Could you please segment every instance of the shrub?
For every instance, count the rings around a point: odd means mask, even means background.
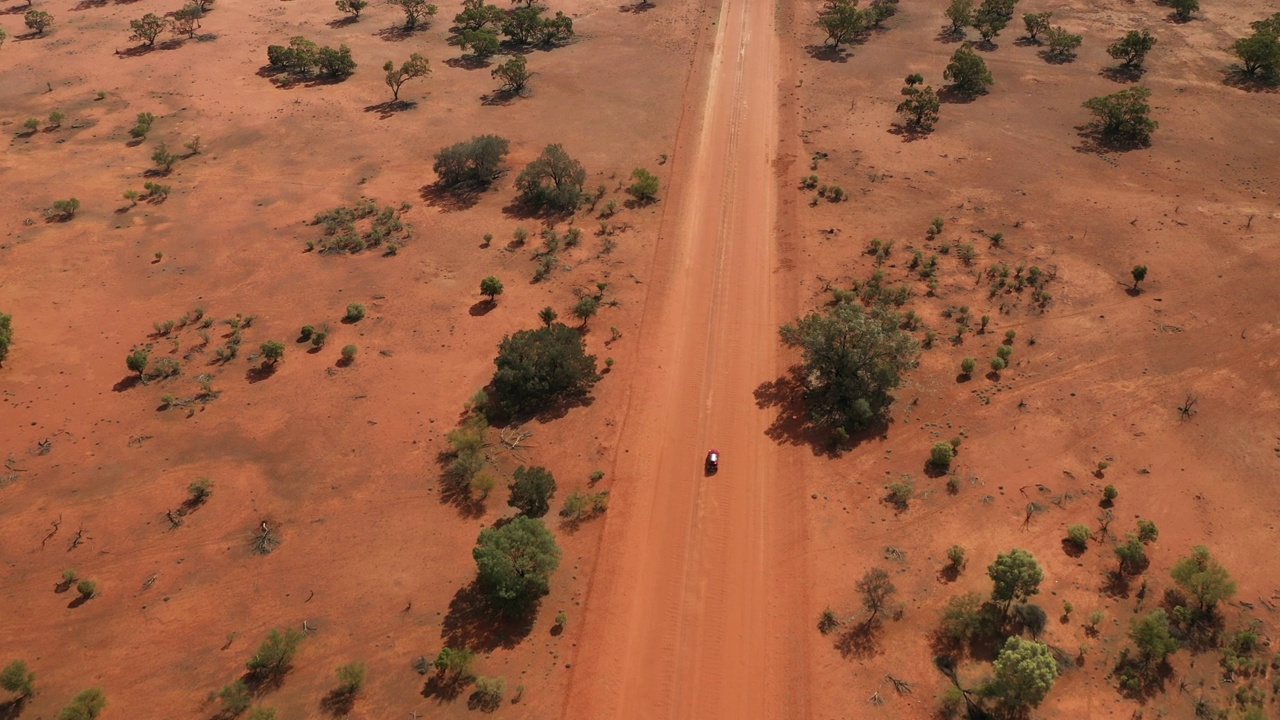
[[[1131,275],[1134,281],[1133,287],[1134,291],[1138,289],[1140,283],[1146,278],[1148,271],[1146,265],[1136,265],[1131,270]]]
[[[1049,47],[1046,56],[1050,58],[1063,59],[1063,60],[1073,58],[1075,54],[1075,50],[1079,48],[1082,42],[1082,36],[1069,33],[1064,28],[1054,27],[1047,30],[1046,37]]]
[[[947,442],[938,442],[933,445],[930,452],[930,464],[937,468],[944,470],[948,469],[954,457],[955,450],[951,443]]]
[[[1170,0],[1169,4],[1174,10],[1174,15],[1178,20],[1185,21],[1189,20],[1194,12],[1198,11],[1200,7],[1198,0]]]
[[[1230,577],[1228,571],[1213,557],[1205,546],[1195,546],[1190,555],[1180,559],[1171,570],[1171,575],[1176,584],[1197,601],[1199,611],[1202,616],[1213,611],[1217,603],[1227,600],[1235,594],[1237,584]]]
[[[1126,537],[1126,541],[1116,546],[1114,551],[1119,561],[1119,569],[1121,573],[1134,574],[1142,571],[1148,563],[1144,545],[1135,535],[1130,534]]]
[[[1154,522],[1140,519],[1137,522],[1138,530],[1137,537],[1143,544],[1153,542],[1159,537],[1159,532]]]
[[[6,691],[17,694],[21,698],[26,698],[35,694],[35,674],[30,671],[25,661],[19,659],[9,662],[0,673],[0,687]]]
[[[527,67],[527,59],[522,55],[517,55],[494,68],[491,72],[491,77],[501,82],[500,91],[519,95],[524,92],[532,76]]]
[[[977,593],[968,593],[951,597],[944,607],[940,624],[940,634],[956,644],[967,643],[975,637],[985,634],[990,623],[988,613],[984,610],[981,598]]]
[[[1103,495],[1104,501],[1109,503],[1114,501],[1118,496],[1118,490],[1114,487],[1116,486],[1108,484],[1103,489]],[[1101,471],[1101,466],[1098,471]]]
[[[0,312],[0,365],[4,362],[7,357],[13,337],[12,322],[12,316],[6,313]]]
[[[132,137],[138,139],[144,139],[149,132],[155,119],[154,114],[147,112],[137,114],[135,125],[129,132]]]
[[[183,146],[191,155],[196,155],[200,153],[202,147],[200,135],[194,135],[192,139],[184,143]]]
[[[366,667],[364,662],[356,660],[337,667],[336,673],[339,683],[339,691],[349,695],[354,695],[362,689],[365,681]]]
[[[1110,95],[1094,97],[1086,101],[1083,106],[1094,114],[1095,118],[1091,125],[1096,132],[1105,140],[1109,142],[1130,145],[1149,145],[1151,135],[1160,125],[1149,117],[1150,107],[1147,101],[1151,94],[1150,90],[1141,86],[1135,86]]]
[[[436,153],[433,167],[441,186],[453,189],[485,189],[505,171],[504,160],[508,152],[509,141],[496,135],[481,135],[445,148]]]
[[[354,360],[358,352],[357,346],[353,344],[347,344],[341,350],[341,356],[344,361],[350,362]]]
[[[48,12],[35,10],[28,10],[24,15],[24,23],[27,28],[35,32],[39,35],[43,36],[46,30],[53,25],[53,17]]]
[[[965,357],[961,363],[961,370],[963,374],[967,376],[972,374],[976,367],[976,359],[971,357]]]
[[[357,66],[347,45],[341,44],[336,50],[328,46],[320,47],[316,56],[317,65],[321,76],[338,79],[344,79],[353,74]]]
[[[474,675],[471,668],[475,653],[466,647],[452,648],[445,646],[439,653],[432,664],[437,673],[437,677],[445,687],[456,687],[474,680]]]
[[[641,203],[650,203],[656,200],[659,189],[659,179],[646,169],[637,167],[633,171],[631,175],[633,182],[627,191]]]
[[[178,156],[168,151],[165,143],[160,143],[152,153],[151,158],[160,170],[166,173],[170,172],[172,167],[178,159]]]
[[[572,212],[578,208],[582,200],[583,186],[586,179],[586,171],[579,162],[573,159],[557,143],[547,146],[538,158],[528,164],[516,179],[519,201],[533,208],[557,212]]]
[[[820,615],[818,626],[819,631],[824,635],[830,634],[840,627],[841,623],[834,610],[827,608]]]
[[[910,501],[914,496],[914,484],[908,480],[904,479],[892,483],[887,486],[888,495],[887,500],[900,509],[905,510],[908,506]]]
[[[599,302],[596,298],[589,296],[583,296],[575,305],[573,311],[574,315],[580,319],[584,327],[589,319],[596,314],[598,310]]]
[[[200,477],[191,482],[188,486],[187,490],[190,497],[190,503],[193,505],[199,505],[206,501],[212,493],[213,487],[213,483],[208,477]]]
[[[1006,368],[1006,361],[1002,358],[997,356],[997,357],[991,359],[990,364],[992,371],[998,373]]]
[[[92,599],[96,594],[97,588],[95,580],[83,579],[77,583],[76,588],[81,597],[88,599]]]
[[[561,323],[553,323],[542,328],[520,331],[502,339],[495,363],[497,368],[492,381],[499,404],[505,411],[518,415],[535,413],[550,408],[554,403],[585,397],[600,378],[596,368],[595,356],[586,354],[583,339],[578,332]]]
[[[384,81],[393,92],[393,103],[398,102],[398,94],[403,84],[409,80],[430,75],[429,61],[418,53],[411,53],[410,58],[403,63],[399,68],[395,67],[394,62],[389,60],[382,66],[385,73]]]
[[[1000,359],[1004,360],[1007,364],[1012,353],[1012,348],[1011,346],[1003,344],[997,347],[996,354]]]
[[[508,504],[530,517],[540,517],[548,513],[551,498],[555,495],[556,482],[552,473],[543,467],[535,466],[526,467],[522,465],[514,473],[514,482],[509,486],[511,493]]]
[[[1147,29],[1141,31],[1131,30],[1125,35],[1107,47],[1107,53],[1114,59],[1121,60],[1124,67],[1134,67],[1141,66],[1146,56],[1157,42]]]
[[[142,18],[130,21],[130,28],[133,32],[129,39],[141,41],[148,46],[153,46],[157,38],[165,28],[165,20],[153,13],[147,13]]]
[[[478,60],[486,60],[499,52],[501,45],[496,29],[488,28],[470,30],[463,30],[459,36],[458,46],[463,50],[470,50],[473,57]]]
[[[57,715],[57,720],[95,720],[107,704],[104,692],[98,688],[89,688],[77,694],[70,704],[64,707]]]
[[[474,694],[474,701],[478,709],[488,712],[495,710],[501,705],[505,692],[505,680],[501,677],[482,677],[476,678],[476,690]]]
[[[972,96],[985,93],[988,87],[993,84],[993,78],[983,59],[975,53],[969,43],[964,43],[953,55],[944,72],[944,78],[952,83],[950,87],[956,92],[965,95]]]
[[[74,197],[64,200],[58,200],[53,202],[51,210],[51,215],[61,216],[65,220],[71,219],[75,214],[80,206],[80,201]]]
[[[24,121],[23,126],[29,133],[34,133],[39,128],[40,122],[39,118],[31,117]]]
[[[271,630],[254,655],[246,664],[247,671],[258,677],[277,679],[287,672],[301,642],[304,637],[303,632],[291,627]]]
[[[220,689],[216,695],[222,702],[224,711],[234,717],[242,713],[250,707],[253,696],[247,685],[241,680],[237,680]]]
[[[310,340],[315,332],[315,328],[310,325],[306,325],[301,328],[300,332],[300,336],[302,340]]]
[[[947,549],[947,557],[951,567],[958,570],[964,567],[966,563],[966,553],[965,548],[959,545],[954,545]]]
[[[271,340],[263,343],[260,347],[261,353],[264,359],[267,364],[274,365],[284,357],[285,347],[282,342]]]
[[[315,348],[323,347],[327,339],[327,332],[323,331],[317,331],[311,338],[311,343]]]
[[[344,319],[350,322],[357,322],[365,317],[365,307],[359,303],[352,303],[347,306]]]
[[[548,592],[550,575],[559,565],[561,552],[554,538],[541,521],[525,516],[520,516],[499,527],[489,527],[481,531],[473,556],[477,564],[479,585],[499,612],[517,614],[528,610],[540,597]]]
[[[1090,528],[1082,524],[1074,524],[1067,527],[1067,540],[1078,549],[1083,550],[1087,548],[1088,542],[1092,535]]]

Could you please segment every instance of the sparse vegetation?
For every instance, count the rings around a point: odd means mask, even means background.
[[[99,688],[91,688],[82,691],[75,696],[70,704],[64,707],[57,715],[57,720],[93,720],[98,717],[107,704],[104,692]]]
[[[253,656],[246,664],[246,668],[252,675],[267,679],[278,679],[287,673],[304,635],[300,630],[291,627],[282,629],[272,629]]]

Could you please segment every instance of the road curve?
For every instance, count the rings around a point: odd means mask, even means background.
[[[687,93],[705,93],[700,126],[678,150],[669,213],[660,229],[655,270],[640,337],[643,366],[633,382],[622,434],[623,457],[616,462],[614,495],[584,613],[585,626],[562,716],[574,720],[617,718],[771,718],[795,715],[796,672],[786,640],[803,606],[781,567],[783,558],[803,553],[787,544],[804,535],[795,493],[778,486],[779,449],[764,435],[773,413],[756,407],[753,390],[779,373],[773,285],[779,56],[772,0],[722,0],[705,87],[693,82]],[[722,469],[716,477],[703,477],[702,459],[710,446],[722,451]]]

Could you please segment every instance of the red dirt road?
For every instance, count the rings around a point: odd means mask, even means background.
[[[772,3],[759,0],[726,0],[721,8],[706,86],[692,82],[686,112],[701,110],[701,123],[686,130],[675,159],[681,162],[670,196],[682,198],[662,226],[655,279],[641,339],[650,371],[636,379],[622,437],[629,451],[618,460],[616,496],[603,544],[615,552],[601,558],[586,607],[587,627],[563,716],[570,718],[642,717],[647,718],[778,717],[787,683],[778,673],[798,670],[798,665],[777,656],[788,619],[803,616],[778,605],[803,604],[803,595],[777,571],[781,552],[800,553],[795,540],[781,534],[802,528],[800,494],[778,486],[779,451],[764,434],[773,414],[756,407],[752,391],[778,374],[773,272],[776,184],[778,47]],[[723,452],[722,470],[715,477],[703,478],[702,461],[710,446]]]

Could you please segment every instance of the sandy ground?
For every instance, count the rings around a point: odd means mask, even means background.
[[[160,5],[44,2],[59,23],[47,38],[16,39],[25,5],[0,7],[0,123],[15,135],[0,158],[5,226],[0,246],[0,310],[13,314],[17,341],[0,374],[0,452],[4,457],[0,658],[25,657],[42,689],[22,717],[49,717],[81,687],[102,685],[111,703],[102,717],[211,717],[209,693],[235,678],[269,627],[312,629],[284,686],[261,699],[287,718],[318,717],[336,665],[359,657],[371,668],[355,717],[467,716],[466,700],[430,696],[410,662],[449,641],[482,650],[476,669],[526,690],[500,717],[927,717],[947,681],[932,668],[930,634],[949,595],[990,589],[983,569],[999,551],[1026,546],[1047,570],[1039,601],[1054,619],[1069,600],[1076,612],[1044,638],[1085,663],[1064,675],[1040,714],[1047,717],[1126,717],[1140,710],[1190,718],[1197,697],[1227,704],[1215,657],[1178,653],[1168,691],[1141,707],[1117,695],[1108,678],[1133,612],[1154,607],[1177,557],[1205,542],[1241,582],[1231,626],[1255,616],[1273,628],[1274,575],[1257,552],[1274,538],[1280,406],[1274,272],[1280,251],[1278,95],[1224,85],[1225,47],[1268,11],[1258,2],[1207,10],[1189,24],[1169,23],[1161,5],[1079,2],[1055,9],[1055,20],[1085,38],[1074,63],[1047,64],[1009,28],[985,56],[998,84],[974,103],[946,103],[936,132],[911,142],[891,131],[902,76],[919,71],[936,87],[954,45],[937,38],[943,1],[906,6],[866,43],[833,60],[810,23],[818,3],[670,2],[642,12],[601,2],[552,3],[574,15],[581,42],[532,56],[533,97],[495,106],[488,71],[449,64],[448,2],[431,28],[404,37],[386,5],[345,26],[328,4],[224,2],[203,21],[206,38],[127,56],[127,21]],[[437,457],[467,398],[490,377],[495,344],[550,303],[567,317],[576,291],[603,280],[619,303],[590,322],[590,351],[618,360],[587,406],[535,427],[528,458],[553,469],[565,494],[602,468],[613,500],[605,519],[557,533],[566,557],[534,628],[496,628],[470,607],[471,547],[479,530],[509,512],[500,489],[477,514],[444,496]],[[795,407],[757,406],[753,393],[795,360],[777,346],[776,327],[875,269],[865,245],[873,236],[897,241],[885,275],[906,281],[911,250],[974,241],[974,266],[943,254],[936,297],[913,279],[915,309],[941,336],[899,393],[888,432],[833,458],[815,437],[774,419]],[[605,254],[598,237],[560,256],[570,268],[534,285],[532,249],[507,249],[513,229],[538,223],[509,215],[510,177],[468,209],[443,205],[424,192],[435,150],[481,131],[511,138],[513,168],[560,141],[621,204],[620,182],[638,164],[657,171],[668,189],[655,207],[623,210],[617,249]],[[1123,87],[1103,74],[1106,44],[1122,30],[1145,25],[1160,38],[1145,77],[1161,127],[1151,149],[1098,155],[1081,146],[1082,100]],[[395,256],[318,257],[303,251],[313,213],[364,196],[413,203],[414,238]],[[1103,543],[1074,558],[1060,544],[1068,523],[1094,523],[1101,486],[1119,488],[1114,531],[1131,532],[1136,516],[1159,524],[1145,596],[1103,589],[1114,558]],[[245,358],[219,366],[195,330],[154,338],[151,325],[199,306],[213,318],[255,314],[244,347],[285,339],[286,361],[264,380]],[[343,84],[278,88],[259,75],[267,46],[297,34],[350,47],[361,68]],[[824,607],[856,619],[855,581],[871,566],[890,569],[904,610],[865,646],[843,652],[814,628]],[[976,273],[994,262],[1037,264],[1056,271],[1043,312],[1012,296],[991,300]],[[156,141],[175,148],[200,133],[207,149],[177,164],[168,201],[129,208],[119,193],[141,186]],[[404,86],[414,110],[385,114],[380,64],[416,51],[432,60],[432,78]],[[185,362],[181,377],[140,387],[129,382],[123,356],[141,343]],[[1018,330],[1012,366],[995,378],[956,379],[961,357],[989,358],[1005,329]],[[961,435],[956,495],[923,471],[930,444]],[[961,305],[992,317],[991,332],[951,343],[944,308]],[[165,516],[200,475],[216,482],[212,500],[171,530]],[[222,394],[194,411],[157,409],[162,393],[191,394],[202,371]],[[796,181],[812,171],[850,192],[850,202],[812,206]],[[100,582],[101,596],[79,606],[53,588],[67,566]],[[906,473],[918,496],[904,513],[883,503],[884,485]],[[329,324],[332,342],[317,355],[292,342],[301,324]],[[83,205],[74,221],[45,223],[40,214],[54,199],[75,195]],[[285,542],[266,558],[248,552],[249,537],[267,521]],[[495,309],[478,302],[477,280],[494,272],[508,284]],[[939,572],[950,544],[967,546],[970,566],[955,580]],[[158,116],[148,142],[132,147],[126,132],[143,110]],[[22,120],[66,112],[62,128],[20,135]],[[702,478],[701,456],[712,445],[725,454],[720,475]],[[1150,266],[1143,293],[1125,293],[1130,266]],[[1095,607],[1107,613],[1099,638],[1087,637],[1081,623]],[[337,349],[351,341],[362,348],[355,365],[339,368]],[[347,302],[369,306],[362,323],[340,323]],[[1189,421],[1176,411],[1189,392],[1200,399]],[[923,235],[934,215],[948,222],[937,241]],[[887,674],[912,682],[911,695],[895,695]],[[495,466],[508,473],[519,460],[495,449]],[[968,681],[982,674],[980,657],[961,666]],[[563,634],[551,630],[556,609],[570,615]],[[1008,238],[996,248],[981,233],[999,230]]]

